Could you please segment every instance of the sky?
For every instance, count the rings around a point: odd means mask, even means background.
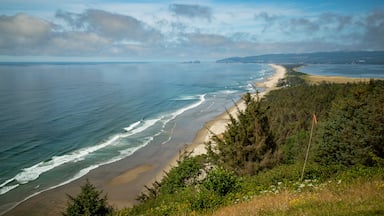
[[[228,57],[283,53],[302,53],[326,51],[384,50],[384,0],[378,0],[295,0],[291,1],[285,0],[221,0],[182,0],[178,1],[160,0],[37,0],[0,0],[0,61],[63,59],[106,59],[130,61],[165,60],[214,60]]]

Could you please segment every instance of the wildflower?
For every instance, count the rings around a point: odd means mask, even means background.
[[[296,198],[294,199],[289,201],[289,206],[295,206],[299,204],[300,204],[300,198]]]

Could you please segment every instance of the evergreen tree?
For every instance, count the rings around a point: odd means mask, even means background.
[[[230,115],[230,123],[227,127],[227,130],[222,137],[214,136],[214,147],[211,145],[208,146],[208,150],[215,163],[240,175],[245,174],[251,175],[255,174],[260,170],[267,168],[271,168],[279,159],[277,148],[270,129],[268,119],[265,113],[266,109],[262,109],[258,98],[254,99],[250,94],[246,94],[243,98],[246,105],[246,110],[242,111],[238,110],[239,113],[237,118]]]
[[[371,81],[369,85],[360,83],[349,87],[344,95],[336,100],[330,111],[329,119],[324,125],[321,131],[321,142],[318,148],[317,155],[317,160],[323,164],[339,164],[345,166],[362,165],[371,166],[375,163],[374,158],[378,157],[383,158],[384,154],[383,148],[384,138],[384,87],[383,82],[378,81],[376,82]]]
[[[90,183],[87,178],[85,185],[81,186],[81,190],[80,194],[76,197],[72,197],[71,195],[67,195],[69,199],[68,206],[66,210],[63,214],[65,216],[100,216],[109,215],[113,213],[113,208],[107,204],[107,197],[100,198],[102,191],[97,191],[95,187]]]

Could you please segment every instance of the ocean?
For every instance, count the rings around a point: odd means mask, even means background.
[[[345,76],[357,78],[384,78],[384,65],[378,65],[358,64],[311,64],[303,66],[298,70],[308,74],[314,75],[335,76]]]
[[[170,148],[181,148],[174,143],[184,144],[192,141],[195,134],[206,122],[229,108],[247,91],[253,92],[253,82],[261,81],[274,73],[273,69],[265,64],[224,64],[210,63],[192,64],[168,63],[0,63],[0,214],[20,202],[41,192],[63,185],[80,178],[92,170],[104,165],[109,164],[130,156],[138,150],[151,145],[170,145]]]

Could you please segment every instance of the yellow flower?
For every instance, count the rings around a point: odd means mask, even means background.
[[[292,207],[299,205],[301,202],[300,198],[295,198],[289,201],[289,206]]]

